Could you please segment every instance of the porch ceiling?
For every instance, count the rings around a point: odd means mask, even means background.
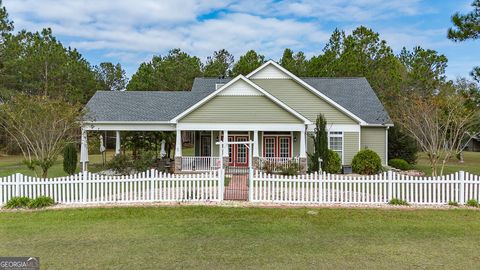
[[[177,125],[166,122],[142,122],[120,121],[113,121],[111,122],[83,122],[83,130],[94,131],[175,131]]]

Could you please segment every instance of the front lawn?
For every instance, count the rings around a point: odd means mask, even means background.
[[[448,174],[456,172],[461,170],[469,172],[480,176],[480,152],[464,152],[464,163],[460,163],[455,157],[451,158],[447,163],[445,167],[444,174]],[[431,175],[431,169],[429,165],[428,159],[425,153],[419,153],[418,156],[417,163],[414,167],[414,169],[425,172],[427,176]]]
[[[108,209],[79,209],[0,213],[0,255],[5,256],[39,256],[43,269],[262,269],[473,269],[480,264],[478,245],[480,241],[480,212],[472,210],[396,210],[374,209],[276,209],[185,206],[181,207],[112,208]]]

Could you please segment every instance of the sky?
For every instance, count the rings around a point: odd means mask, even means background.
[[[179,48],[204,60],[215,51],[224,48],[233,54],[236,60],[248,50],[253,49],[271,59],[278,61],[284,49],[288,47],[296,51],[302,50],[309,57],[320,54],[332,31],[337,28],[350,32],[358,26],[363,25],[373,29],[398,53],[404,46],[411,50],[415,45],[435,50],[448,57],[447,75],[449,79],[468,75],[473,66],[480,65],[480,40],[456,43],[446,38],[447,29],[451,26],[450,18],[456,12],[466,13],[473,9],[469,6],[473,0],[330,0],[323,1],[307,0],[300,1],[220,0],[199,1],[194,0],[3,0],[17,30],[38,31],[45,27],[52,28],[54,35],[66,46],[77,48],[91,64],[96,65],[102,62],[121,63],[131,77],[141,63],[150,60],[153,55],[165,55],[171,48]]]

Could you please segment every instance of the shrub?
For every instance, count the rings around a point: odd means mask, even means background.
[[[458,207],[459,206],[458,202],[454,201],[449,201],[448,204],[449,206],[453,206]]]
[[[396,158],[397,159],[393,159],[389,160],[389,164],[390,166],[400,170],[410,170],[412,167],[408,162],[402,159]]]
[[[78,162],[77,155],[77,150],[74,144],[73,143],[69,143],[65,145],[63,153],[63,170],[68,174],[74,174],[76,170],[77,166],[77,160]]]
[[[54,200],[51,198],[47,196],[40,196],[35,199],[31,200],[28,205],[29,208],[41,208],[54,205]]]
[[[15,208],[24,208],[28,206],[31,200],[30,198],[26,197],[12,197],[11,199],[7,201],[7,202],[4,206],[4,208],[12,209]]]
[[[137,156],[137,158],[133,160],[133,169],[134,169],[139,172],[141,172],[151,168],[155,161],[155,154],[152,152],[142,152],[141,154]]]
[[[276,168],[276,166],[275,162],[266,160],[262,163],[261,169],[265,171],[265,172],[270,174],[274,172]]]
[[[107,168],[112,170],[117,173],[125,175],[125,174],[129,174],[131,172],[132,162],[131,158],[128,156],[124,154],[119,154],[115,156],[114,157],[114,158],[109,161],[106,166]]]
[[[408,203],[404,200],[396,198],[394,198],[390,200],[389,203],[391,205],[408,205]]]
[[[473,199],[469,199],[466,203],[467,206],[475,207],[479,207],[479,204],[477,200]]]
[[[297,175],[298,173],[301,169],[301,167],[299,163],[294,161],[290,161],[285,164],[278,166],[281,168],[279,168],[282,175],[289,175],[287,176]]]
[[[397,125],[388,129],[388,156],[393,159],[397,159],[398,158],[402,159],[406,161],[410,164],[415,164],[416,162],[418,149],[417,142]]]
[[[370,174],[375,174],[381,171],[382,167],[381,160],[377,153],[369,149],[365,149],[358,152],[354,157],[352,161],[352,169],[354,173],[372,175]]]
[[[340,173],[341,171],[341,159],[337,153],[332,150],[329,149],[327,155],[327,161],[324,163],[322,167],[324,167],[324,171],[328,173]]]

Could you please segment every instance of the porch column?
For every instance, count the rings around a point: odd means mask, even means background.
[[[259,145],[258,130],[254,130],[254,138],[253,153],[253,157],[259,157]]]
[[[175,165],[174,172],[177,173],[181,172],[182,168],[182,141],[181,130],[177,129],[176,132],[175,154]]]
[[[176,142],[175,147],[176,145],[175,153],[175,157],[181,157],[182,155],[182,143],[181,130],[176,129]]]
[[[86,130],[82,128],[81,131],[81,143],[80,156],[80,160],[82,172],[87,171],[87,166],[89,161],[88,156],[88,141],[87,132]]]
[[[301,130],[300,133],[300,150],[299,157],[300,173],[306,173],[307,171],[307,162],[306,143],[306,134],[305,130]]]
[[[260,165],[259,156],[259,145],[258,130],[254,130],[253,132],[254,138],[252,158],[252,165],[254,169],[259,169]]]
[[[223,142],[225,143],[224,146],[223,156],[225,157],[229,157],[229,148],[227,142],[228,144],[228,130],[224,130],[223,133]]]
[[[229,147],[227,143],[228,143],[228,130],[224,130],[223,133],[223,139],[222,141],[224,142],[223,147],[223,158],[222,156],[223,162],[222,160],[223,164],[224,167],[228,166],[229,162]]]
[[[119,155],[120,153],[120,147],[121,143],[120,139],[121,141],[120,136],[120,131],[116,131],[116,138],[115,151],[115,155]]]

